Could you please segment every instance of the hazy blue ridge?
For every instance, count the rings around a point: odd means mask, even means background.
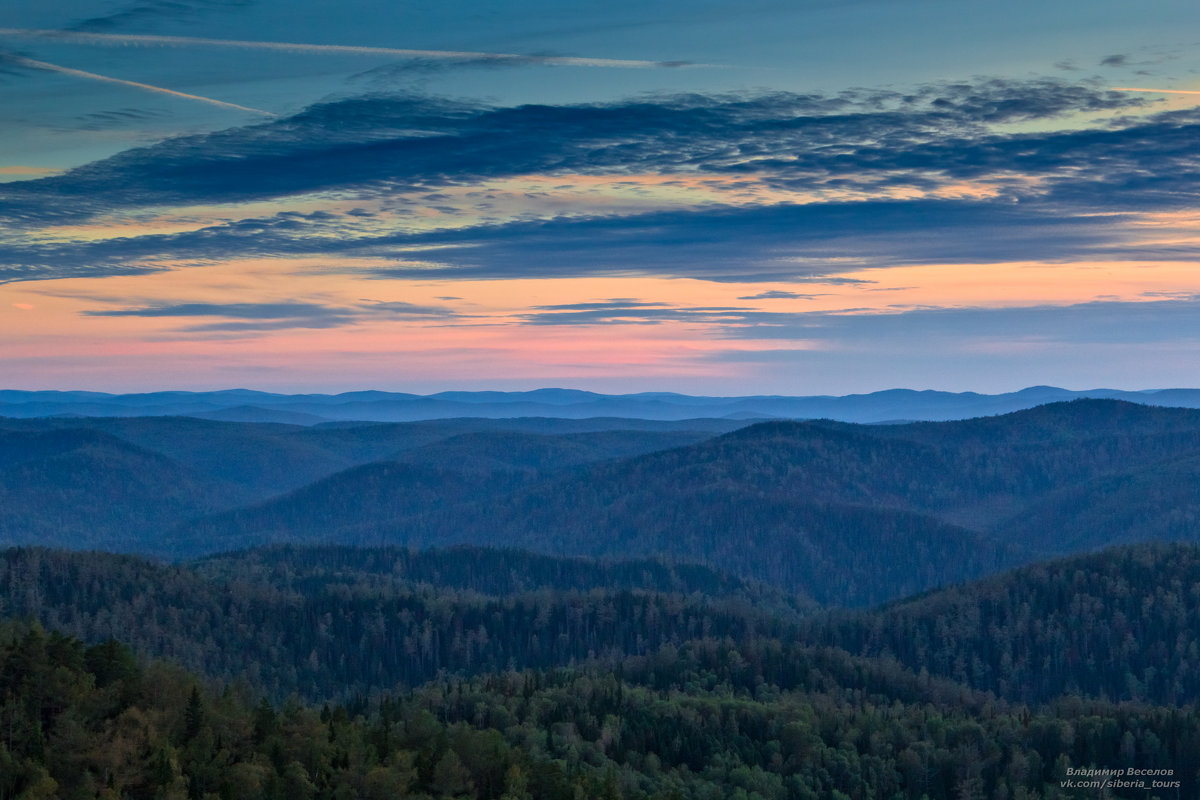
[[[309,425],[327,421],[395,422],[467,417],[500,418],[531,417],[571,418],[616,417],[661,420],[680,420],[702,417],[739,419],[784,418],[809,419],[824,418],[856,422],[877,422],[960,419],[1006,413],[1046,403],[1083,398],[1121,399],[1144,404],[1200,408],[1200,389],[1174,389],[1135,391],[1100,389],[1078,391],[1041,386],[995,395],[897,389],[842,396],[799,396],[701,397],[664,392],[611,395],[575,390],[549,388],[520,392],[482,391],[448,391],[426,396],[380,391],[288,395],[239,389],[210,392],[159,392],[135,394],[109,394],[94,392],[0,391],[0,417],[184,415],[207,418]]]

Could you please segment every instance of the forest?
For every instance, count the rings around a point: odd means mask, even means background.
[[[1112,764],[1147,774],[1135,794],[1117,790],[1106,796],[1170,796],[1193,789],[1200,750],[1200,719],[1187,710],[1067,698],[1041,710],[998,703],[991,697],[919,679],[827,651],[816,651],[799,664],[806,680],[788,689],[764,682],[757,669],[732,646],[713,642],[686,652],[667,647],[649,657],[625,659],[613,669],[573,668],[439,680],[400,695],[315,707],[258,700],[236,684],[218,692],[205,689],[197,677],[158,662],[143,666],[127,648],[112,640],[91,646],[33,625],[9,624],[0,634],[0,723],[0,796],[28,798],[525,798],[903,798],[1066,797],[1083,795],[1065,785],[1075,765]]]
[[[829,605],[866,607],[1056,556],[1138,541],[1199,541],[1195,521],[1200,515],[1200,410],[1144,406],[1118,400],[1076,400],[997,416],[950,422],[867,425],[824,421],[476,419],[380,424],[295,425],[228,422],[177,417],[0,419],[0,543],[142,554],[171,561],[277,543],[427,548],[454,545],[513,547],[549,555],[603,558],[653,558],[700,563]]]
[[[859,425],[829,421],[446,420],[378,425],[290,425],[177,418],[0,419],[0,800],[39,798],[743,798],[747,800],[913,798],[1195,797],[1200,789],[1200,542],[1197,525],[1200,412],[1090,399],[958,422]]]
[[[258,798],[445,797],[510,798],[1040,798],[1097,796],[1068,786],[1073,770],[1151,769],[1192,797],[1200,769],[1200,716],[1196,712],[1200,617],[1200,547],[1140,544],[1041,564],[867,611],[825,609],[704,567],[555,558],[514,551],[276,547],[167,566],[138,557],[32,549],[7,550],[0,582],[8,622],[0,633],[0,797]],[[1109,797],[1176,796],[1174,787],[1143,788],[1106,790]]]

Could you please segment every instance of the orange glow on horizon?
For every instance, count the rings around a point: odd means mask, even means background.
[[[939,264],[865,268],[851,260],[795,260],[795,273],[825,268],[832,276],[764,282],[723,282],[645,275],[496,279],[421,277],[420,262],[377,257],[230,258],[209,263],[161,263],[162,272],[0,284],[0,335],[7,358],[48,365],[73,359],[131,372],[175,359],[216,375],[239,369],[319,375],[409,372],[440,380],[552,379],[687,376],[727,379],[754,369],[736,358],[759,351],[832,349],[838,342],[774,338],[773,320],[785,321],[794,336],[806,314],[901,314],[908,310],[1065,306],[1103,301],[1145,302],[1200,295],[1200,269],[1186,255],[1199,245],[1200,212],[1186,211],[1122,218],[1130,248],[1157,248],[1185,255],[1174,260],[1098,260]],[[126,228],[90,227],[99,239],[198,223],[166,215],[129,222]],[[970,345],[1003,354],[1047,344],[1014,340]],[[557,315],[559,324],[531,324],[530,317]],[[411,271],[401,278],[380,275],[401,265]],[[175,316],[155,312],[173,306],[193,307]],[[436,260],[436,252],[413,251],[414,259]],[[56,232],[87,236],[88,225]],[[656,175],[648,185],[666,185],[675,180]],[[140,308],[146,315],[106,315]],[[589,324],[589,310],[601,314],[602,322]],[[621,304],[642,304],[623,314]],[[606,178],[592,177],[596,185],[607,187]],[[947,190],[974,190],[973,183]],[[289,318],[289,303],[301,309]],[[651,318],[638,322],[639,308]]]

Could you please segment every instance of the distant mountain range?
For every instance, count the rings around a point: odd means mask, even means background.
[[[138,394],[112,394],[82,391],[32,391],[0,390],[0,416],[18,418],[68,416],[102,417],[185,416],[224,421],[271,422],[304,425],[351,421],[396,422],[457,418],[504,418],[537,417],[579,419],[611,417],[653,420],[681,420],[697,418],[752,419],[827,419],[865,423],[929,420],[951,420],[1007,413],[1049,403],[1083,398],[1124,400],[1149,405],[1200,408],[1200,389],[1171,389],[1136,391],[1102,389],[1075,391],[1039,385],[1014,392],[995,395],[900,389],[843,396],[797,396],[703,397],[661,392],[615,395],[551,388],[523,392],[449,391],[425,396],[377,391],[358,391],[333,395],[317,394],[288,395],[240,389],[208,392],[158,392]]]

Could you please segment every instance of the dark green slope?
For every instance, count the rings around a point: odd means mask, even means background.
[[[683,563],[669,564],[653,560],[600,561],[591,559],[554,557],[520,550],[499,550],[476,547],[460,547],[419,551],[396,547],[296,546],[282,545],[211,556],[189,564],[188,568],[210,581],[263,582],[284,591],[306,594],[311,588],[332,583],[363,583],[390,587],[422,585],[495,596],[550,590],[587,593],[598,589],[630,589],[687,595],[698,593],[712,597],[743,597],[764,611],[774,609],[787,616],[816,609],[809,601],[700,565]]]
[[[779,684],[797,681],[787,648],[836,647],[865,658],[889,658],[913,674],[926,673],[1016,702],[1041,703],[1066,695],[1178,705],[1200,703],[1200,546],[1140,545],[1024,567],[1006,574],[861,612],[837,611],[813,614],[804,602],[702,567],[644,562],[607,563],[474,548],[421,552],[400,549],[274,548],[216,557],[189,567],[157,565],[136,557],[28,549],[7,550],[0,559],[0,609],[5,615],[29,616],[94,642],[119,633],[144,653],[167,656],[214,675],[246,677],[258,686],[267,678],[254,664],[268,661],[280,670],[271,679],[272,691],[302,690],[312,695],[344,685],[358,690],[426,679],[441,669],[475,672],[512,666],[549,666],[591,656],[652,653],[664,642],[679,646],[692,639],[731,639]]]
[[[476,506],[461,506],[454,523],[442,530],[417,517],[389,527],[387,537],[410,544],[467,542],[520,547],[563,555],[664,557],[705,563],[809,595],[824,603],[864,605],[986,574],[1018,562],[1021,554],[976,533],[904,508],[904,494],[910,487],[912,471],[939,473],[944,456],[926,445],[873,438],[868,429],[832,430],[814,424],[783,422],[761,424],[697,444],[592,467],[568,477],[552,480]],[[920,491],[938,491],[933,482]]]
[[[525,473],[531,477],[591,463],[629,457],[692,444],[712,437],[712,433],[697,431],[642,431],[614,430],[550,435],[511,431],[479,431],[459,434],[428,444],[412,448],[394,456],[394,461],[469,472],[515,471]]]
[[[189,798],[503,800],[666,800],[670,798],[921,800],[1095,797],[1096,788],[1074,790],[1066,783],[1079,768],[1154,770],[1162,784],[1141,776],[1098,793],[1110,798],[1194,797],[1200,758],[1200,717],[1188,710],[1066,701],[1042,709],[1010,708],[971,691],[907,674],[892,665],[828,651],[792,650],[785,674],[771,651],[710,641],[626,659],[611,669],[601,665],[441,679],[410,693],[307,708],[293,698],[278,706],[236,688],[213,691],[202,677],[160,663],[140,664],[119,641],[92,645],[30,625],[0,623],[0,714],[5,723],[0,748],[0,797],[31,798]]]
[[[187,417],[0,420],[0,428],[37,432],[65,428],[93,430],[158,453],[201,473],[239,484],[260,498],[294,489],[357,464],[377,460],[410,447],[435,441],[442,436],[434,431],[413,431],[404,426],[383,426],[315,431],[296,425],[205,420]],[[122,502],[118,495],[113,502]]]
[[[601,463],[540,480],[535,465],[549,457],[525,438],[475,433],[408,451],[410,457],[481,473],[469,480],[445,477],[439,489],[401,470],[349,472],[262,507],[208,521],[181,534],[181,553],[291,539],[429,546],[464,543],[520,547],[563,555],[663,557],[712,564],[836,604],[864,605],[983,575],[1039,556],[1164,535],[1189,539],[1187,476],[1178,466],[1200,451],[1200,412],[1142,407],[1115,401],[1076,401],[1000,417],[953,423],[892,426],[859,426],[825,422],[766,422],[693,444]],[[1088,534],[1086,540],[1073,533],[1064,509],[1104,508],[1120,497],[1124,514],[1094,513],[1074,525]],[[526,483],[506,486],[481,476],[496,467],[525,470]],[[1110,482],[1123,472],[1134,489],[1114,496]],[[559,438],[552,456],[562,462],[572,454]],[[479,485],[474,494],[459,490],[472,479]]]
[[[780,494],[769,495],[737,489],[686,491],[660,481],[611,493],[583,481],[519,494],[507,507],[479,509],[444,534],[452,542],[476,542],[521,547],[560,555],[661,557],[704,563],[813,597],[820,603],[861,606],[987,574],[1018,562],[1021,555],[973,532],[907,511],[799,502]],[[395,528],[392,535],[422,545],[425,530],[417,519],[411,526]]]
[[[1010,573],[898,603],[876,611],[832,614],[811,623],[804,636],[807,642],[839,646],[857,655],[894,657],[905,665],[1019,702],[1042,702],[1066,694],[1177,705],[1200,703],[1200,548],[1184,544],[1131,546],[1024,567]]]
[[[159,565],[136,557],[30,549],[10,549],[0,556],[0,611],[9,616],[29,617],[93,643],[118,636],[144,655],[167,658],[214,677],[241,680],[280,699],[295,691],[315,700],[428,682],[444,671],[470,673],[561,666],[591,658],[621,658],[701,636],[744,638],[781,636],[811,604],[701,567],[632,562],[609,564],[555,559],[518,552],[472,549],[417,554],[398,549],[361,551],[323,548],[270,550],[223,556],[191,567]]]
[[[187,556],[256,546],[276,542],[334,542],[358,545],[419,542],[430,546],[464,541],[455,535],[463,521],[487,516],[492,509],[503,506],[509,494],[538,478],[584,464],[649,451],[706,438],[707,434],[687,431],[665,432],[600,431],[553,436],[505,431],[482,431],[456,435],[401,452],[395,460],[356,466],[269,501],[195,521],[165,534],[146,551],[173,557]],[[407,532],[398,538],[389,532],[401,527]]]
[[[94,642],[119,634],[145,654],[168,657],[214,676],[240,678],[279,697],[295,690],[313,698],[425,681],[445,670],[471,673],[655,653],[663,644],[681,648],[694,640],[731,641],[770,682],[789,687],[804,678],[795,667],[805,648],[834,646],[858,657],[886,660],[912,675],[927,674],[1017,703],[1039,704],[1069,695],[1176,706],[1200,704],[1200,547],[1184,545],[1140,545],[1029,566],[978,582],[933,592],[870,611],[813,613],[804,602],[702,567],[644,562],[604,563],[481,549],[417,552],[399,549],[275,548],[208,559],[192,567],[162,566],[133,557],[23,549],[6,551],[0,561],[0,612],[29,617]]]
[[[1053,492],[1015,517],[995,526],[1004,535],[1044,552],[1082,552],[1114,544],[1153,541],[1200,542],[1200,451],[1196,454],[1168,460],[1135,470],[1116,472]]]
[[[1072,769],[1152,769],[1179,786],[1112,786],[1103,796],[1117,798],[1193,796],[1200,767],[1200,644],[1200,547],[1165,546],[1124,548],[1023,568],[1003,576],[862,612],[763,614],[761,588],[701,568],[645,563],[607,564],[480,549],[417,553],[398,549],[274,548],[167,567],[130,557],[23,549],[0,556],[0,616],[36,616],[50,626],[99,641],[119,630],[142,653],[166,654],[233,686],[225,692],[205,692],[203,679],[160,665],[145,666],[111,640],[91,647],[36,627],[0,623],[0,787],[8,797],[57,784],[66,797],[187,795],[349,797],[473,797],[603,798],[728,797],[905,799],[1087,797],[1096,790],[1063,791]],[[293,698],[275,707],[258,693],[278,699],[295,692],[326,709],[307,711]],[[410,685],[381,699],[397,679]],[[487,592],[523,590],[504,599]]]
[[[0,431],[0,543],[93,547],[121,550],[144,548],[146,540],[129,536],[131,531],[145,532],[170,528],[184,520],[245,502],[248,494],[235,485],[197,473],[169,459],[97,431],[62,430],[33,433]]]
[[[414,423],[356,424],[312,428],[296,425],[208,420],[185,417],[0,419],[0,431],[49,434],[65,430],[92,430],[167,457],[201,474],[241,485],[259,499],[295,489],[357,465],[403,457],[407,461],[438,465],[464,455],[469,461],[489,457],[488,450],[508,459],[546,447],[545,466],[565,465],[630,455],[693,442],[747,423],[718,420],[661,423],[632,420],[440,420]],[[435,444],[467,435],[465,442],[438,449]],[[429,448],[426,456],[407,454],[417,448]],[[524,467],[539,460],[529,456]],[[471,452],[471,443],[479,446],[479,453]]]
[[[184,558],[275,543],[332,543],[366,546],[409,543],[409,537],[396,538],[387,534],[390,526],[418,527],[426,533],[421,542],[427,546],[459,543],[458,539],[441,532],[454,530],[462,509],[492,506],[530,479],[525,473],[511,471],[469,472],[394,462],[381,462],[357,466],[270,501],[200,518],[164,532],[157,541],[145,543],[142,551],[169,558]]]

